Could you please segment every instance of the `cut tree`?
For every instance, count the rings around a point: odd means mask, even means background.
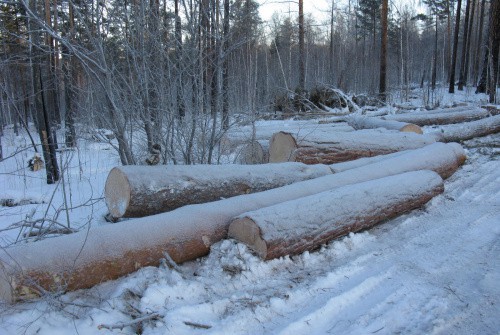
[[[312,250],[337,237],[368,228],[421,206],[437,195],[443,192],[444,188],[442,179],[436,172],[423,170],[422,171],[410,172],[347,186],[286,202],[243,214],[229,225],[228,236],[236,239],[244,243],[257,253],[262,259],[266,260],[300,253],[307,250]]]
[[[391,153],[399,151],[419,148],[435,142],[433,137],[411,133],[404,133],[395,131],[364,130],[340,133],[318,134],[313,134],[300,138],[289,133],[283,132],[275,133],[270,140],[269,151],[269,162],[279,162],[294,161],[309,164],[330,164],[348,161],[363,157],[369,157]]]

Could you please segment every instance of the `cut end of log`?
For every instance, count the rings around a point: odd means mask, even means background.
[[[267,247],[266,243],[262,238],[260,229],[256,223],[251,219],[247,217],[244,217],[233,220],[229,227],[228,236],[237,240],[245,244],[254,251],[263,259],[266,259],[267,253]]]
[[[270,140],[269,151],[269,163],[280,162],[289,162],[293,152],[297,147],[297,144],[294,138],[290,133],[283,132],[279,132],[274,134]]]
[[[12,289],[11,284],[5,272],[5,270],[1,264],[0,265],[0,301],[2,301],[8,303],[12,303],[13,301]]]
[[[109,211],[112,217],[116,218],[120,218],[124,216],[126,211],[129,206],[131,195],[131,189],[129,181],[125,173],[123,173],[119,167],[114,167],[110,172],[106,181],[105,188],[105,201]]]
[[[406,125],[399,130],[402,132],[412,132],[417,134],[421,134],[422,135],[423,133],[422,128],[414,124],[408,124]]]
[[[266,154],[264,149],[260,143],[256,141],[252,141],[252,142],[245,145],[241,148],[235,160],[235,163],[248,165],[257,164],[262,164],[266,162]]]
[[[462,146],[458,143],[454,142],[450,143],[447,143],[447,146],[450,146],[453,150],[456,156],[458,166],[460,166],[464,164],[467,158],[465,151]]]

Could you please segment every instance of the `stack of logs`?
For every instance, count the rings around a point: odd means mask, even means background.
[[[368,228],[423,205],[433,197],[443,192],[443,180],[453,174],[465,161],[465,152],[458,143],[436,143],[438,136],[422,135],[417,125],[409,127],[400,120],[391,120],[386,127],[403,131],[399,132],[372,130],[351,131],[320,138],[301,138],[282,132],[273,135],[269,147],[269,161],[288,161],[277,164],[238,166],[127,166],[114,168],[109,174],[105,190],[106,202],[112,216],[116,218],[141,217],[116,224],[96,227],[86,231],[2,250],[0,254],[0,298],[6,301],[30,299],[49,292],[82,289],[128,274],[144,266],[157,266],[164,257],[178,264],[207,255],[211,245],[225,238],[232,237],[246,244],[265,260],[312,250],[336,237]],[[498,129],[498,116],[478,120],[478,129]],[[371,121],[357,117],[348,121],[357,127],[366,129]],[[378,118],[374,126],[378,128],[385,122]],[[440,140],[446,132],[453,133],[451,128],[440,133]]]
[[[302,162],[308,164],[331,164],[365,157],[369,157],[422,147],[435,142],[459,142],[494,133],[500,132],[500,115],[498,109],[486,108],[457,107],[417,113],[410,113],[390,115],[381,117],[370,117],[358,115],[350,115],[346,117],[331,119],[336,125],[319,124],[316,129],[292,129],[291,131],[275,133],[246,143],[239,148],[235,162],[241,164],[260,164],[270,162]],[[423,136],[422,126],[440,126],[436,129],[431,129]],[[353,132],[340,125],[347,124]]]

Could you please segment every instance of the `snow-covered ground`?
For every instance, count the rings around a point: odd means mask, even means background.
[[[230,239],[213,245],[209,256],[172,269],[166,266],[144,268],[124,278],[104,283],[93,288],[44,298],[34,302],[0,306],[0,334],[272,334],[500,334],[500,133],[465,142],[468,158],[464,166],[445,182],[445,192],[435,198],[424,207],[364,232],[353,234],[323,246],[318,251],[263,262],[243,245]],[[102,197],[104,181],[110,168],[118,163],[117,155],[104,144],[82,141],[80,150],[63,155],[62,162],[67,161],[65,192],[61,192],[63,185],[47,186],[44,182],[44,172],[29,172],[22,164],[33,153],[27,152],[0,163],[0,198],[30,199],[42,203],[0,208],[0,230],[21,221],[35,208],[34,220],[48,211],[47,216],[65,224],[64,197],[75,207],[70,213],[73,226],[108,224],[101,218],[106,211]],[[19,228],[0,232],[0,244],[5,247],[19,238]],[[23,139],[8,134],[3,139],[4,148],[16,148]],[[142,323],[132,322],[136,317],[146,317]]]

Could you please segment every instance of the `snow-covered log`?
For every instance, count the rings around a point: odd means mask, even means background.
[[[427,169],[439,172],[444,179],[453,173],[456,168],[464,163],[466,157],[463,148],[457,143],[448,143],[448,146],[444,146],[440,143],[436,143],[419,149],[401,151],[389,154],[363,158],[350,161],[332,164],[329,165],[333,173],[337,173],[356,168],[384,161],[388,161],[389,163],[398,165],[402,164],[410,164],[407,171],[411,170],[410,166],[414,166],[416,170],[421,169],[425,169],[424,165],[428,164]],[[401,159],[391,160],[399,155],[404,157]],[[438,171],[444,168],[449,171],[444,173]],[[455,155],[456,163],[453,163],[453,154]],[[436,155],[429,161],[428,157]],[[420,169],[415,167],[420,165]]]
[[[347,186],[242,214],[229,225],[228,236],[236,239],[244,243],[257,253],[262,259],[267,260],[287,255],[297,254],[307,250],[311,250],[337,237],[368,228],[421,206],[444,190],[443,182],[440,176],[434,172],[425,170],[401,174]]]
[[[331,173],[330,169],[323,165],[309,166],[297,163],[291,164],[287,163],[276,165],[272,164],[256,165],[233,165],[147,166],[128,166],[116,167],[111,170],[108,176],[105,187],[105,196],[107,207],[113,218],[130,217],[141,217],[166,212],[190,204],[204,203],[243,194],[253,193],[279,187],[299,181],[315,178]]]
[[[208,254],[211,245],[226,237],[229,224],[233,218],[247,212],[344,186],[406,172],[425,169],[434,170],[444,178],[452,174],[463,161],[465,156],[460,145],[454,144],[435,143],[429,146],[406,153],[383,161],[342,172],[304,181],[258,193],[238,196],[210,203],[186,206],[170,212],[126,221],[119,224],[95,227],[87,231],[83,231],[73,234],[0,250],[0,299],[9,301],[33,298],[47,291],[74,290],[84,288],[131,273],[142,267],[149,266],[157,266],[167,253],[174,262],[179,263],[195,259]]]
[[[241,146],[238,150],[237,148],[236,157],[234,163],[239,164],[247,165],[260,164],[268,163],[269,159],[269,141],[251,141],[251,142]]]
[[[305,136],[305,134],[316,133],[349,132],[355,130],[345,122],[345,120],[339,118],[337,123],[331,124],[324,124],[314,123],[309,120],[305,121],[292,121],[288,120],[284,121],[269,121],[265,123],[258,122],[255,126],[255,130],[252,126],[231,129],[225,134],[221,140],[224,144],[225,148],[234,150],[243,145],[250,143],[254,140],[261,142],[269,140],[276,131],[277,128],[284,131],[288,132],[297,136]]]
[[[283,132],[279,132],[274,134],[270,141],[269,148],[269,162],[279,162],[294,161],[309,164],[330,164],[352,160],[363,157],[369,157],[386,154],[399,151],[419,148],[435,142],[433,137],[411,133],[407,133],[371,130],[361,130],[353,132],[321,134],[309,134],[303,138],[297,137],[289,133]]]
[[[436,140],[442,142],[456,142],[463,141],[500,132],[500,115],[496,115],[479,120],[458,124],[441,126],[438,131],[428,134],[436,137]]]
[[[404,154],[409,153],[415,150],[420,150],[415,148],[414,150],[410,150],[400,151],[389,154],[381,155],[370,157],[359,158],[354,160],[343,162],[330,164],[329,166],[333,173],[337,173],[356,168],[375,163],[382,161]],[[425,146],[421,149],[426,148]]]
[[[379,118],[373,117],[369,117],[357,115],[353,115],[346,118],[349,125],[358,130],[361,129],[371,129],[382,128],[391,130],[395,130],[403,132],[411,132],[419,134],[423,134],[422,129],[418,126],[414,124],[410,123],[397,121],[393,120],[386,120]]]
[[[479,108],[471,108],[468,110],[456,112],[424,113],[411,113],[390,115],[382,117],[382,119],[387,120],[411,123],[419,126],[436,125],[452,124],[472,121],[482,119],[490,116],[490,113],[486,110]]]

